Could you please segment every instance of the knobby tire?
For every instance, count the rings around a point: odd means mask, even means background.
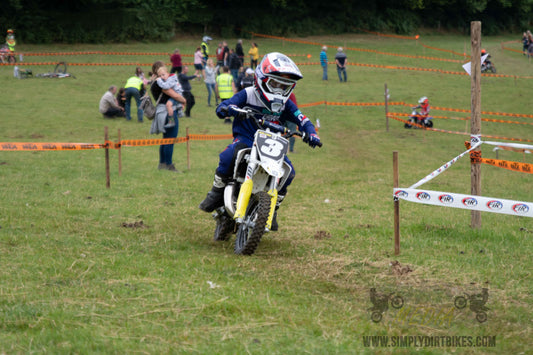
[[[249,204],[244,218],[244,222],[238,226],[234,250],[235,254],[252,255],[255,251],[265,231],[266,225],[270,211],[271,198],[266,192],[263,191],[251,196]]]

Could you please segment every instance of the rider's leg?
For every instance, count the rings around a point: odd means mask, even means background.
[[[224,189],[227,183],[230,179],[233,173],[235,163],[235,159],[238,152],[240,150],[251,146],[252,142],[243,142],[242,139],[236,138],[219,156],[219,165],[216,170],[212,188],[208,193],[205,199],[200,203],[199,208],[206,212],[211,212],[217,208],[224,205],[223,197],[224,193]]]

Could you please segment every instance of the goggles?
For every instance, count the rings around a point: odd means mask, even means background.
[[[265,83],[270,92],[275,94],[288,95],[294,87],[297,81],[289,79],[278,77],[269,76]]]

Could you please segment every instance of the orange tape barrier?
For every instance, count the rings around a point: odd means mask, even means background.
[[[147,56],[170,56],[172,53],[162,52],[114,52],[92,51],[80,51],[76,52],[34,52],[36,53],[28,52],[13,52],[14,55],[33,56],[59,56],[82,55],[124,55]],[[182,57],[194,57],[194,54],[181,54]]]
[[[533,173],[533,164],[516,162],[502,160],[481,158],[481,163],[514,171],[526,173]]]
[[[440,129],[426,127],[400,118],[393,115],[390,113],[386,116],[388,117],[401,122],[409,124],[414,127],[426,130],[438,132],[455,134],[462,135],[470,135],[470,133],[464,132],[452,131]],[[513,141],[522,142],[533,142],[533,140],[529,139],[513,138],[497,136],[483,134],[482,137],[496,139]]]
[[[61,150],[83,150],[100,149],[105,148],[105,144],[78,143],[30,143],[8,142],[0,142],[0,151],[38,151]]]
[[[511,51],[523,54],[523,51],[512,48],[509,48],[505,46],[505,44],[512,43],[522,43],[522,41],[520,40],[513,40],[515,41],[511,41],[503,42],[501,44],[501,48],[505,50]]]
[[[123,146],[144,146],[163,145],[179,143],[184,143],[193,140],[200,140],[204,141],[209,140],[219,140],[232,139],[233,135],[197,135],[193,134],[186,137],[159,139],[129,140],[122,140],[117,142],[107,141],[103,144],[81,143],[39,143],[17,142],[0,142],[0,151],[39,151],[80,150],[103,149],[119,149]]]
[[[488,122],[505,123],[512,124],[533,125],[533,122],[523,122],[515,121],[501,120],[495,119],[481,118],[482,121]],[[445,119],[461,120],[466,121],[470,120],[470,117],[452,117],[442,116],[432,115],[430,116],[434,118]],[[411,114],[405,113],[391,112],[389,113],[395,115],[400,116],[411,116]]]

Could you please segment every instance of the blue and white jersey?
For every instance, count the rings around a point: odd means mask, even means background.
[[[216,110],[218,118],[226,118],[226,111],[221,109],[231,105],[235,105],[240,108],[245,108],[250,109],[255,113],[256,117],[282,125],[288,121],[296,123],[300,131],[309,134],[316,134],[314,126],[311,122],[305,115],[301,113],[296,104],[290,100],[287,101],[280,113],[273,113],[263,106],[262,102],[257,98],[254,87],[249,87],[234,95],[232,98],[222,101]],[[250,119],[246,119],[234,118],[232,130],[234,137],[245,137],[253,141],[254,135],[258,128],[254,121]]]

